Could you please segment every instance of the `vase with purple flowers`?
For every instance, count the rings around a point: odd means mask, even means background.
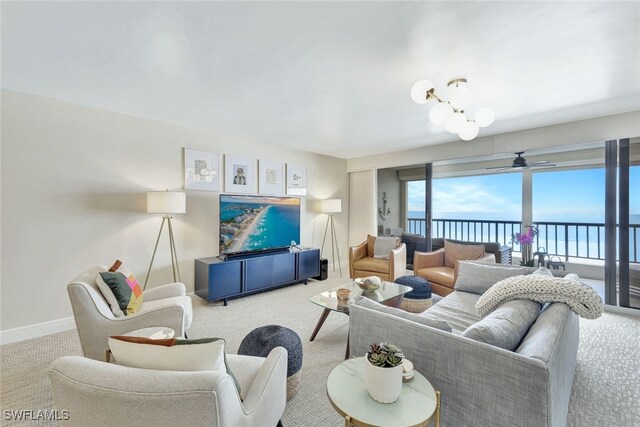
[[[512,243],[519,243],[522,255],[522,260],[520,261],[520,265],[525,266],[534,267],[534,261],[532,249],[532,245],[535,239],[538,234],[538,227],[533,225],[524,225],[521,227],[521,231],[512,235]]]

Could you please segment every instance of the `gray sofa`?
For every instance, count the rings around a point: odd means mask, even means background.
[[[447,332],[390,314],[357,305],[350,308],[350,356],[363,356],[372,342],[390,342],[400,347],[405,355],[442,395],[442,426],[452,426],[565,426],[576,361],[579,333],[577,317],[566,304],[555,303],[545,306],[514,352],[460,336],[461,332],[480,319],[474,307],[480,295],[459,291],[455,291],[425,312],[448,321],[454,331]]]

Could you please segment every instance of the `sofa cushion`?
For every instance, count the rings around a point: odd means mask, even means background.
[[[485,249],[484,244],[464,244],[454,243],[448,240],[444,240],[445,258],[445,266],[452,268],[455,267],[456,261],[467,260],[473,260],[481,258],[485,255]]]
[[[383,273],[389,273],[389,260],[378,259],[371,257],[366,257],[361,259],[354,262],[352,267],[356,270],[376,272]]]
[[[475,263],[462,260],[459,264],[454,290],[469,292],[481,295],[496,283],[506,278],[521,275],[527,274],[527,269],[523,267],[511,267],[491,264]]]
[[[511,301],[500,306],[481,320],[465,330],[461,335],[468,338],[505,349],[511,351],[515,350],[531,326],[536,320],[540,312],[541,304],[529,300],[520,299]]]
[[[447,296],[421,314],[420,316],[438,319],[447,321],[451,327],[453,333],[460,334],[472,325],[481,320],[475,309],[475,305],[479,298],[477,294],[456,291]]]
[[[405,319],[417,323],[428,326],[448,332],[453,331],[447,321],[433,316],[426,316],[409,313],[403,310],[383,305],[376,302],[366,297],[358,296],[355,301],[356,305]]]
[[[116,260],[113,266],[106,272],[100,272],[96,280],[98,287],[105,298],[111,306],[113,299],[117,301],[120,311],[112,307],[112,311],[116,317],[121,317],[120,314],[127,315],[134,314],[139,310],[143,300],[143,290],[136,278],[123,264],[121,260]]]
[[[447,267],[429,267],[418,270],[417,275],[426,279],[429,281],[453,288],[454,284],[454,269]]]

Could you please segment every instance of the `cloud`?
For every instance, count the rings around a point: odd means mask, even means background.
[[[521,193],[514,191],[510,188],[506,189],[501,186],[489,186],[485,183],[463,182],[459,179],[448,181],[444,179],[434,183],[433,196],[433,207],[434,217],[441,217],[445,214],[454,213],[466,213],[468,218],[473,218],[473,214],[481,214],[484,218],[488,214],[498,215],[497,219],[501,219],[520,216],[521,210]],[[418,211],[424,211],[424,182],[416,182],[408,187],[409,210]]]

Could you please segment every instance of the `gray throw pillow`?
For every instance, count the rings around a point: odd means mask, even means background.
[[[476,263],[468,261],[460,261],[458,267],[458,272],[456,281],[454,285],[454,290],[473,293],[481,295],[496,283],[509,277],[520,275],[525,275],[529,271],[524,267],[515,267],[492,264]]]
[[[552,273],[548,268],[544,267],[540,267],[532,273],[530,274],[533,276],[553,277],[554,277]]]
[[[383,259],[389,259],[390,254],[393,250],[397,248],[399,244],[399,239],[396,237],[376,237],[374,245],[374,258]]]
[[[515,350],[539,315],[541,307],[539,303],[529,300],[519,299],[510,301],[500,306],[481,320],[468,328],[460,335],[468,338],[505,349],[511,351]]]
[[[400,309],[389,307],[362,296],[358,296],[355,301],[356,305],[377,311],[395,316],[417,323],[435,328],[447,332],[451,332],[452,328],[447,321],[442,320],[406,312]]]

